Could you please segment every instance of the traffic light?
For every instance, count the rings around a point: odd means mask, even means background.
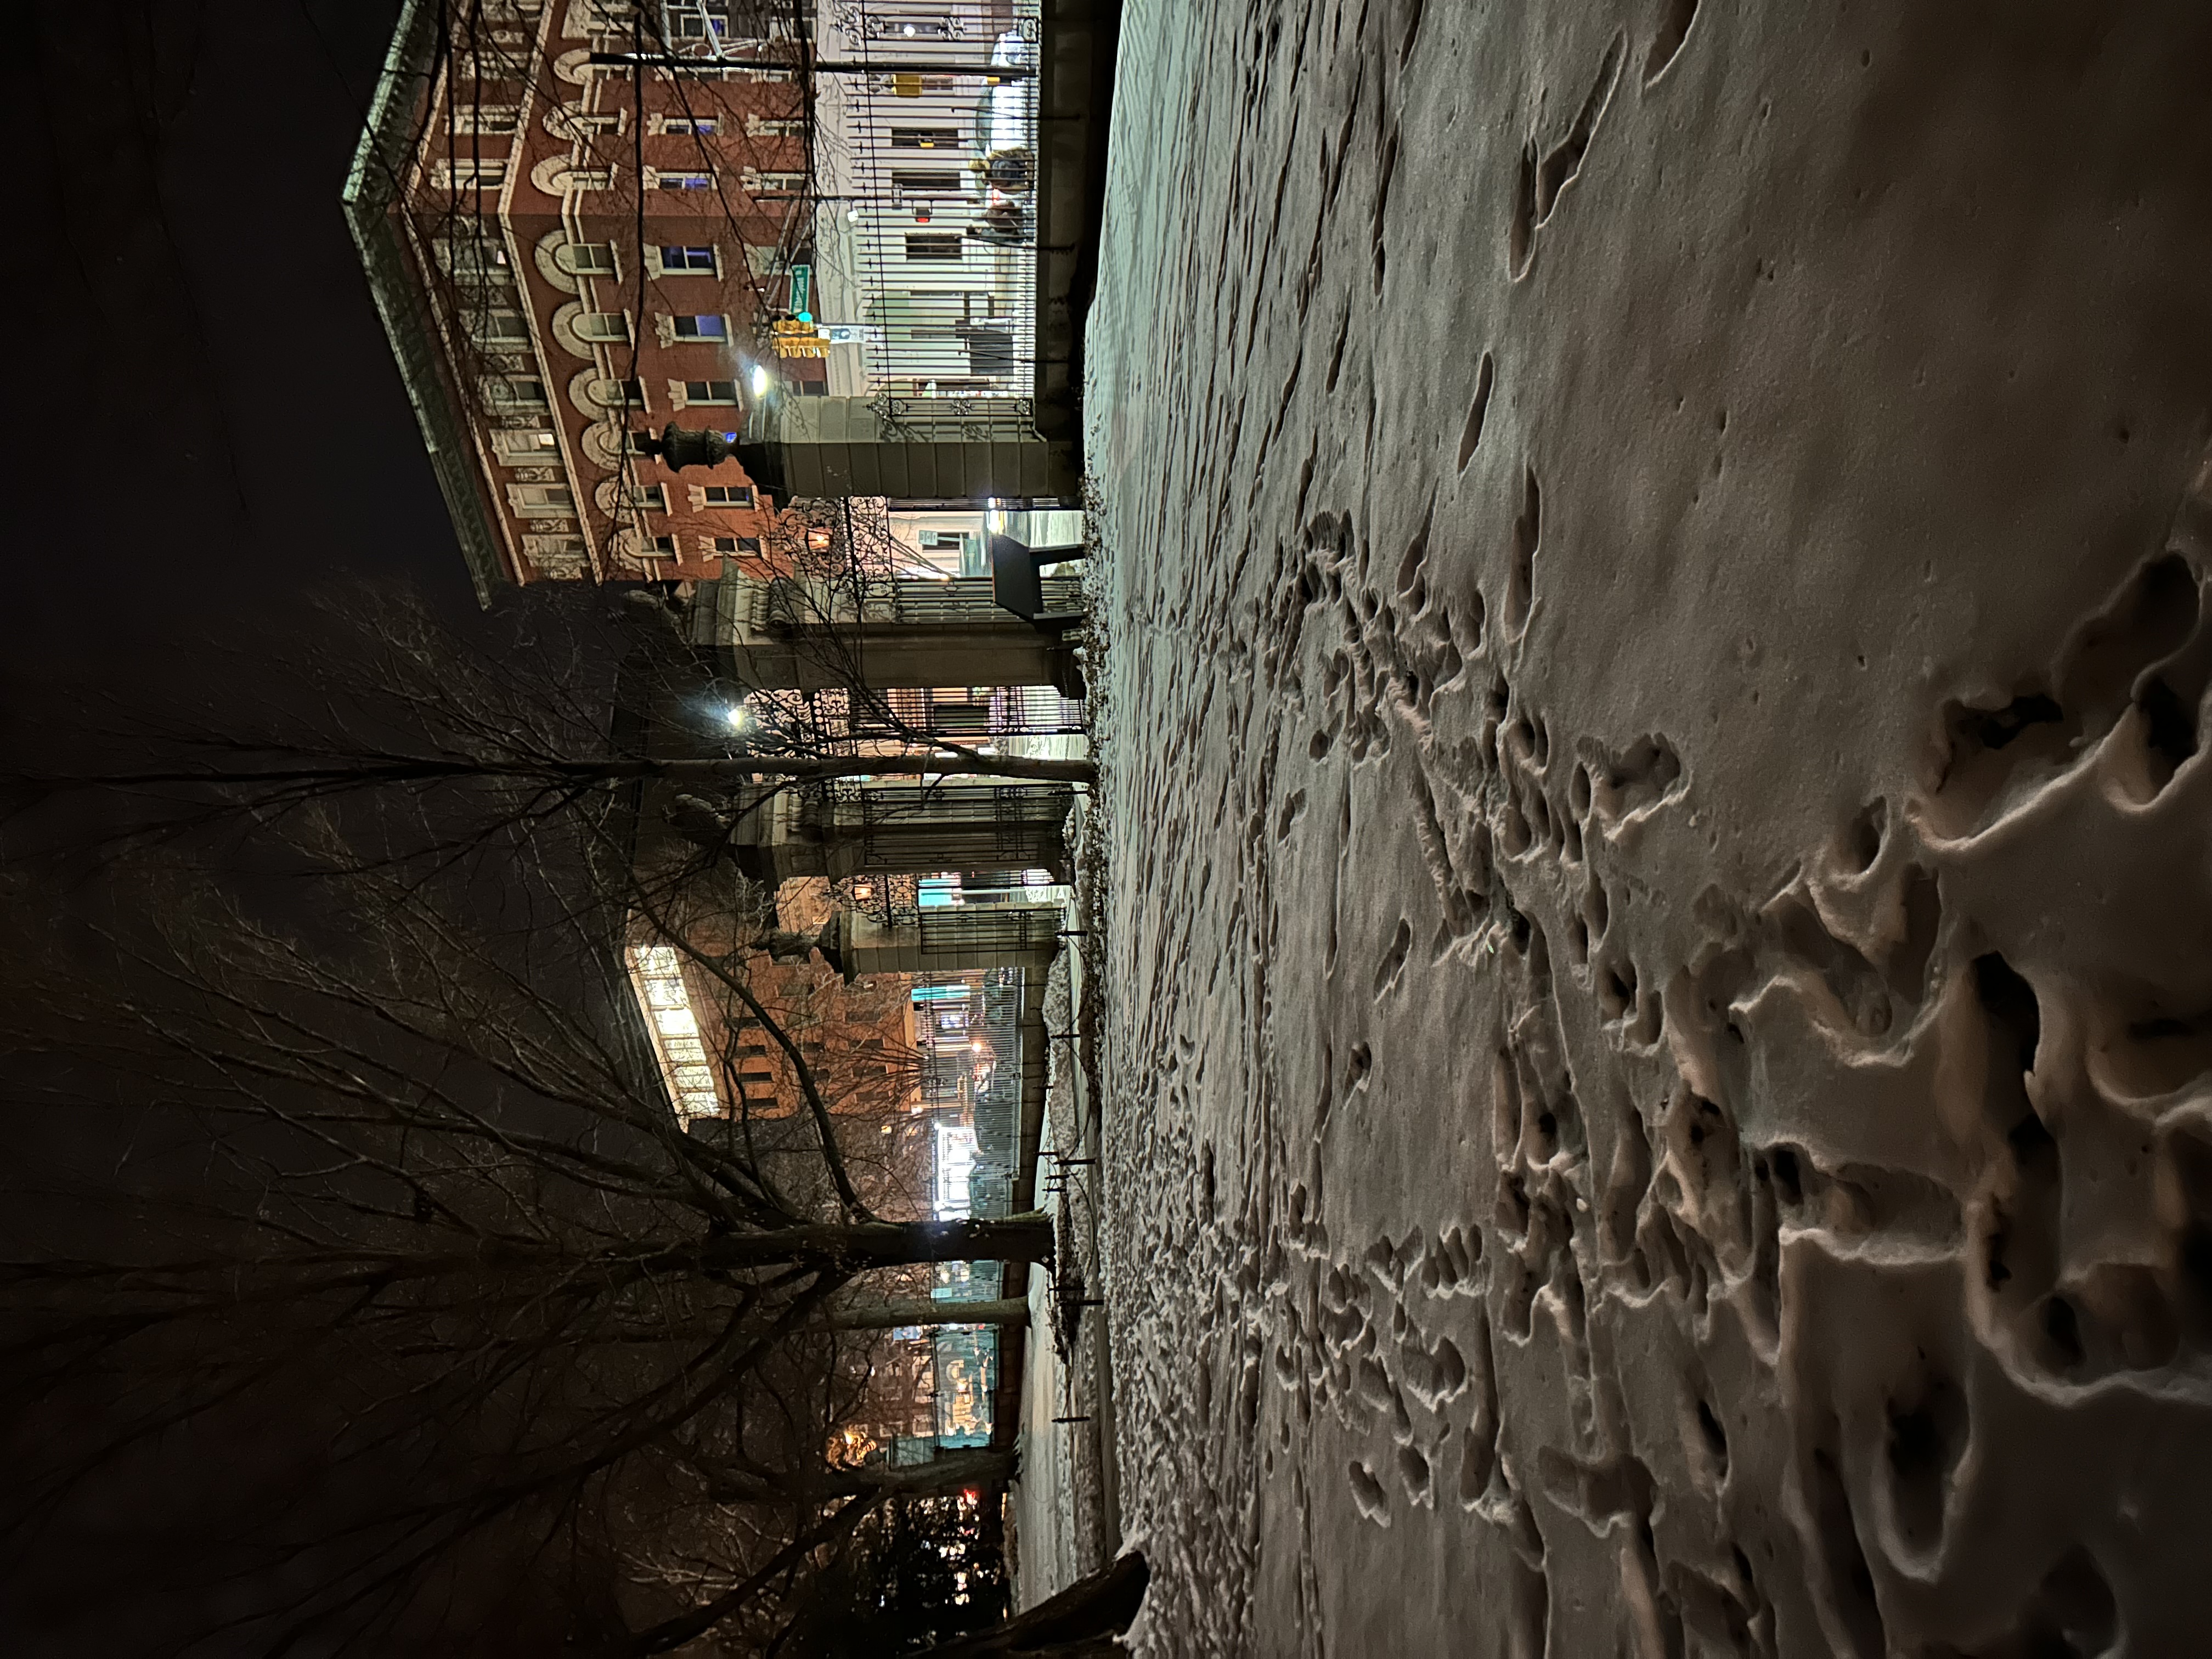
[[[789,319],[779,319],[771,324],[770,343],[775,354],[785,357],[822,357],[826,356],[828,344],[814,325]]]

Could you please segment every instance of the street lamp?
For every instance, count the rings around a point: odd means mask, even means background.
[[[672,471],[690,466],[714,467],[735,456],[738,434],[684,428],[672,422],[665,426],[657,438],[648,434],[636,434],[637,453],[656,457]]]

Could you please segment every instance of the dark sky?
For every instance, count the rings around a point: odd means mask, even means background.
[[[409,580],[444,609],[471,605],[464,569],[337,203],[398,5],[394,0],[37,0],[12,18],[1,112],[15,158],[7,220],[18,411],[37,410],[35,430],[19,429],[0,648],[20,716],[55,676],[85,676],[127,696],[193,667],[202,645],[246,643],[286,623],[288,607],[339,574]]]

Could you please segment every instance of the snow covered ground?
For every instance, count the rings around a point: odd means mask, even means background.
[[[1125,30],[1088,416],[1112,560],[1108,753],[1114,858],[1105,1182],[1121,1510],[1156,1567],[1135,1641],[1155,1655],[2196,1654],[2212,1422],[2212,769],[2197,752],[2212,636],[2200,612],[2212,503],[2200,477],[2212,380],[2212,125],[2200,118],[2212,15],[2198,6],[1650,3],[1133,0]]]

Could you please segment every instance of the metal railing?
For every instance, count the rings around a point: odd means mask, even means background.
[[[860,63],[886,62],[884,72],[857,76],[843,88],[842,118],[817,138],[849,186],[821,198],[818,243],[842,247],[860,317],[828,319],[861,326],[867,390],[930,400],[979,394],[1028,397],[1035,381],[1039,0],[850,0],[829,9],[836,47]]]

